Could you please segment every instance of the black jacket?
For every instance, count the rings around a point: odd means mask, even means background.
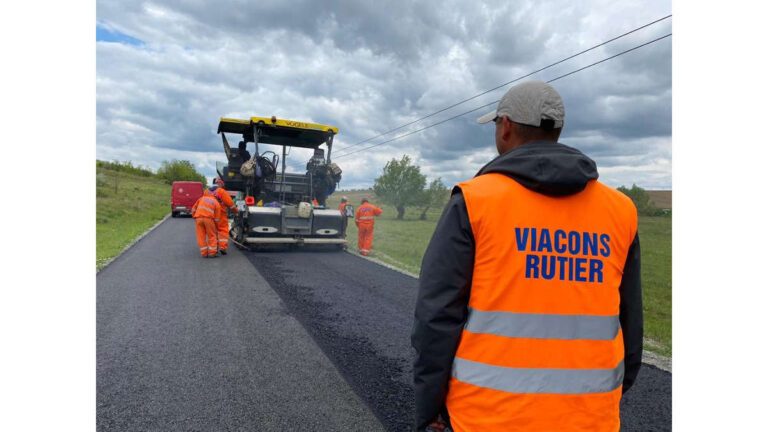
[[[414,368],[416,411],[416,429],[421,431],[440,414],[447,419],[445,400],[454,357],[467,316],[467,307],[474,263],[475,244],[464,199],[459,187],[455,187],[433,235],[422,262],[412,339],[412,344],[417,353]],[[550,196],[562,196],[577,193],[584,189],[589,181],[598,178],[595,162],[576,149],[555,142],[536,142],[526,144],[497,157],[482,168],[477,175],[489,173],[503,173],[529,189]],[[639,237],[636,236],[629,250],[620,287],[620,319],[625,345],[625,374],[623,384],[623,393],[633,385],[641,364],[643,333]]]

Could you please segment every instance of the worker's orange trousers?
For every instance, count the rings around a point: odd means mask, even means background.
[[[217,221],[218,243],[218,249],[226,251],[228,250],[229,238],[229,225],[228,220],[225,213],[222,217],[221,215],[218,223]]]
[[[368,255],[372,248],[374,227],[373,225],[363,224],[358,225],[358,249],[362,255]]]
[[[215,256],[217,252],[217,229],[215,221],[210,218],[200,217],[195,219],[196,231],[198,245],[200,249],[201,256],[205,257],[210,256]]]

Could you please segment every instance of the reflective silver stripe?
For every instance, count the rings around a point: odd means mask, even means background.
[[[598,340],[612,340],[617,336],[619,328],[619,316],[539,314],[487,311],[482,311],[470,308],[466,329],[474,333],[482,333],[510,337],[558,339],[571,340],[579,339]]]
[[[515,368],[490,365],[455,357],[451,375],[460,381],[481,387],[513,393],[583,394],[594,393],[601,393],[611,391],[622,385],[624,373],[624,364],[623,359],[614,369],[562,369],[540,368]]]
[[[207,249],[207,247],[201,247],[200,250],[202,251]]]
[[[375,218],[372,216],[362,216],[358,219],[361,220],[371,220]]]

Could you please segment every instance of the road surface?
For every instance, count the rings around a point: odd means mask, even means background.
[[[413,416],[413,395],[411,375],[413,352],[409,341],[417,280],[348,253],[271,250],[254,253],[232,250],[228,256],[205,260],[198,257],[191,219],[169,219],[97,275],[97,425],[99,430],[410,430]],[[622,401],[622,431],[671,431],[671,374],[644,364],[636,383]]]
[[[345,381],[330,361],[245,257],[236,251],[225,257],[202,259],[198,254],[192,219],[168,219],[97,275],[97,430],[102,431],[280,431],[297,430],[316,431],[383,430],[381,424]]]

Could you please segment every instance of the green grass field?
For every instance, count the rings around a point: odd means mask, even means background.
[[[639,224],[641,251],[643,294],[644,300],[646,349],[670,357],[672,352],[671,335],[671,217],[641,217]],[[426,221],[417,220],[421,212],[413,207],[406,210],[405,220],[397,221],[394,207],[381,204],[370,191],[336,192],[328,201],[328,206],[337,207],[342,195],[346,195],[355,207],[359,205],[361,196],[369,196],[374,204],[382,208],[384,212],[376,221],[374,238],[373,257],[394,266],[415,274],[419,273],[422,258],[443,208],[428,211]],[[351,218],[347,234],[350,251],[357,251],[357,229]]]
[[[671,339],[672,327],[672,217],[639,217],[639,231],[641,247],[641,275],[643,290],[646,348],[663,355],[672,356],[672,343]]]
[[[145,177],[128,173],[97,167],[97,182],[96,189],[97,203],[96,226],[97,242],[96,247],[97,269],[101,269],[107,261],[117,255],[132,241],[164,217],[170,210],[170,186],[156,177]]]

